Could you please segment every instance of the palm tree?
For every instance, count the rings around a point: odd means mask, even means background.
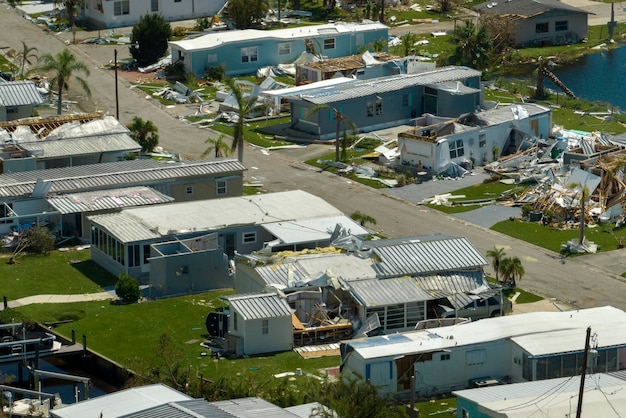
[[[401,36],[400,38],[402,42],[403,52],[404,52],[404,56],[407,56],[413,52],[414,52],[415,44],[417,41],[417,37],[414,33],[408,32],[407,33]]]
[[[569,184],[568,188],[573,189],[580,188],[580,191],[578,193],[580,201],[580,209],[579,222],[580,226],[579,231],[579,240],[578,244],[582,245],[584,240],[585,224],[585,201],[589,199],[590,192],[587,186],[577,182]]]
[[[222,140],[225,138],[225,134],[220,134],[217,138],[213,138],[209,137],[204,143],[209,145],[206,150],[201,154],[201,158],[205,157],[212,151],[214,151],[214,158],[230,156],[232,153],[230,146]]]
[[[504,256],[506,255],[503,247],[497,247],[494,245],[493,249],[487,251],[486,256],[491,259],[491,263],[492,267],[496,275],[496,279],[499,283],[499,272],[501,263]]]
[[[69,27],[74,30],[75,21],[77,14],[77,9],[80,7],[84,7],[85,3],[85,0],[55,0],[54,3],[55,6],[60,4],[66,7],[66,12],[69,23]]]
[[[158,144],[159,137],[157,133],[158,129],[151,120],[144,121],[141,117],[135,116],[127,127],[130,131],[130,136],[141,146],[144,153],[151,152]]]
[[[52,85],[56,85],[58,89],[58,95],[57,114],[61,116],[62,110],[62,91],[69,88],[68,81],[75,72],[79,71],[85,73],[88,77],[90,72],[86,65],[82,62],[76,60],[76,57],[72,54],[70,50],[66,48],[55,56],[48,54],[43,55],[40,59],[43,63],[40,69],[45,72],[54,72],[54,77],[50,80]],[[91,96],[91,92],[87,83],[82,77],[74,76],[78,81],[88,96]]]
[[[20,69],[19,73],[20,77],[24,77],[24,69],[26,64],[33,65],[32,59],[37,60],[38,55],[32,52],[38,52],[38,49],[35,47],[28,47],[26,43],[22,41],[23,48],[22,51],[16,54],[16,58],[20,63]]]
[[[265,107],[265,105],[257,105],[256,102],[257,97],[250,95],[244,95],[244,93],[240,86],[234,78],[227,78],[226,81],[227,85],[229,86],[237,104],[237,109],[238,119],[234,128],[233,142],[230,149],[233,151],[237,150],[238,160],[243,163],[244,139],[244,127],[245,117],[252,113]]]
[[[344,156],[345,156],[347,145],[347,138],[346,133],[347,129],[356,132],[358,128],[356,126],[351,120],[344,115],[342,107],[338,108],[329,106],[325,104],[320,104],[312,107],[307,113],[307,117],[309,117],[313,114],[317,113],[324,109],[328,109],[333,118],[336,122],[335,151],[335,160],[336,162],[340,161],[340,131],[343,124],[344,130],[344,141],[342,141],[343,151]]]
[[[488,31],[484,25],[478,26],[468,19],[464,26],[460,26],[455,29],[452,41],[456,46],[452,59],[457,64],[468,66],[478,69],[482,69],[487,65],[488,59],[488,55],[492,49]]]
[[[361,226],[365,226],[366,223],[371,223],[372,225],[376,225],[377,223],[376,219],[366,214],[362,213],[359,211],[354,211],[350,216],[352,219],[360,223]]]
[[[503,258],[500,263],[499,269],[503,276],[506,283],[512,285],[514,288],[516,285],[516,281],[522,279],[525,273],[525,270],[522,264],[520,259],[517,257],[510,257],[506,258]]]

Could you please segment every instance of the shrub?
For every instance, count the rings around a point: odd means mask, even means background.
[[[407,184],[407,180],[405,175],[404,174],[400,174],[396,176],[397,184],[400,187],[404,186]]]
[[[27,251],[32,253],[39,254],[47,254],[54,249],[54,238],[45,227],[37,226],[29,229],[26,234],[27,246]]]
[[[222,81],[225,75],[225,71],[224,67],[220,66],[210,66],[205,69],[205,76],[208,80],[217,81]]]
[[[127,303],[132,303],[137,301],[140,296],[140,292],[139,285],[138,281],[127,274],[123,273],[119,276],[115,288],[116,295],[124,302]]]

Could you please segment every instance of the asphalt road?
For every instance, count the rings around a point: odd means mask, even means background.
[[[618,275],[626,271],[625,253],[621,251],[562,260],[554,253],[419,205],[398,197],[394,197],[343,178],[311,168],[303,163],[307,159],[328,152],[329,146],[315,145],[305,149],[273,151],[267,155],[247,145],[244,155],[244,163],[248,168],[246,179],[262,182],[267,190],[276,191],[301,189],[321,197],[347,214],[359,210],[377,219],[376,229],[385,236],[394,237],[439,233],[463,236],[470,240],[482,254],[495,245],[505,247],[508,255],[521,257],[526,273],[521,285],[527,290],[581,308],[610,305],[626,310],[626,281]],[[57,53],[66,47],[70,47],[79,60],[88,63],[91,73],[87,80],[93,93],[88,99],[76,85],[72,85],[67,98],[78,101],[83,111],[99,110],[115,116],[114,72],[103,68],[113,57],[113,47],[89,45],[66,45],[63,40],[71,39],[71,34],[57,35],[49,34],[21,17],[19,13],[7,8],[0,12],[0,27],[11,29],[2,31],[2,44],[20,50],[22,40],[28,45],[37,47],[39,53]],[[154,122],[159,128],[160,144],[165,148],[179,153],[186,158],[197,158],[205,148],[204,140],[217,134],[208,130],[203,130],[177,119],[175,113],[152,100],[147,100],[144,93],[131,89],[126,81],[120,80],[119,94],[120,120],[126,125],[135,115]],[[126,47],[118,46],[119,58],[124,57]],[[77,39],[94,35],[78,33]]]

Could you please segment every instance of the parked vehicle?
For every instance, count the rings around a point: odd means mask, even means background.
[[[477,296],[465,305],[455,310],[455,307],[444,305],[439,305],[438,309],[438,313],[441,318],[468,318],[475,320],[484,318],[495,317],[508,314],[512,312],[512,302],[505,297],[502,298],[502,305],[499,296],[483,297],[479,297]]]

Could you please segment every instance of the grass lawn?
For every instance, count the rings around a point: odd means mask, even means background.
[[[465,212],[477,209],[482,205],[461,204],[465,201],[471,201],[483,199],[494,199],[499,197],[505,193],[510,193],[519,194],[528,186],[520,185],[514,185],[504,184],[498,181],[491,181],[493,182],[482,183],[457,190],[451,193],[453,195],[464,195],[464,198],[451,200],[456,204],[451,206],[428,204],[427,206],[448,214]]]
[[[277,118],[259,121],[244,124],[244,137],[247,142],[262,147],[267,148],[275,146],[289,145],[293,145],[293,143],[275,139],[259,131],[262,127],[285,123],[289,122],[290,118],[288,117],[280,117],[282,118]],[[221,122],[218,122],[211,125],[211,129],[223,133],[232,137],[235,127]]]
[[[216,360],[200,354],[209,352],[199,345],[207,336],[205,321],[208,312],[222,306],[220,296],[233,293],[232,290],[221,290],[194,295],[171,298],[128,305],[118,305],[107,301],[64,304],[48,304],[30,305],[10,310],[16,319],[22,315],[40,322],[55,322],[70,319],[75,321],[57,326],[55,331],[70,339],[72,328],[80,341],[81,335],[87,335],[87,347],[141,374],[146,374],[158,360],[159,342],[161,336],[166,333],[173,343],[168,361],[179,363],[184,368],[190,367],[194,375],[202,374],[204,378],[215,379],[223,375],[234,377],[248,375],[257,382],[278,383],[273,374],[294,371],[300,367],[304,373],[293,382],[294,390],[305,391],[309,378],[303,375],[309,373],[320,376],[320,369],[339,366],[339,356],[305,360],[293,351],[234,360],[224,359]]]
[[[530,222],[505,220],[498,223],[491,227],[491,229],[555,252],[559,252],[562,245],[571,239],[577,238],[579,233],[579,229],[572,229],[562,230],[548,226],[544,226],[538,222]],[[599,247],[598,251],[603,252],[617,249],[617,238],[622,237],[626,237],[626,229],[623,228],[610,232],[599,226],[595,227],[587,227],[585,230],[585,236],[588,240],[596,243]]]
[[[0,279],[2,295],[6,295],[10,301],[27,296],[42,294],[76,294],[101,292],[103,286],[114,285],[116,278],[101,267],[90,260],[90,250],[54,251],[47,255],[20,256],[17,263],[12,265],[7,263],[9,254],[2,254],[0,261]]]

